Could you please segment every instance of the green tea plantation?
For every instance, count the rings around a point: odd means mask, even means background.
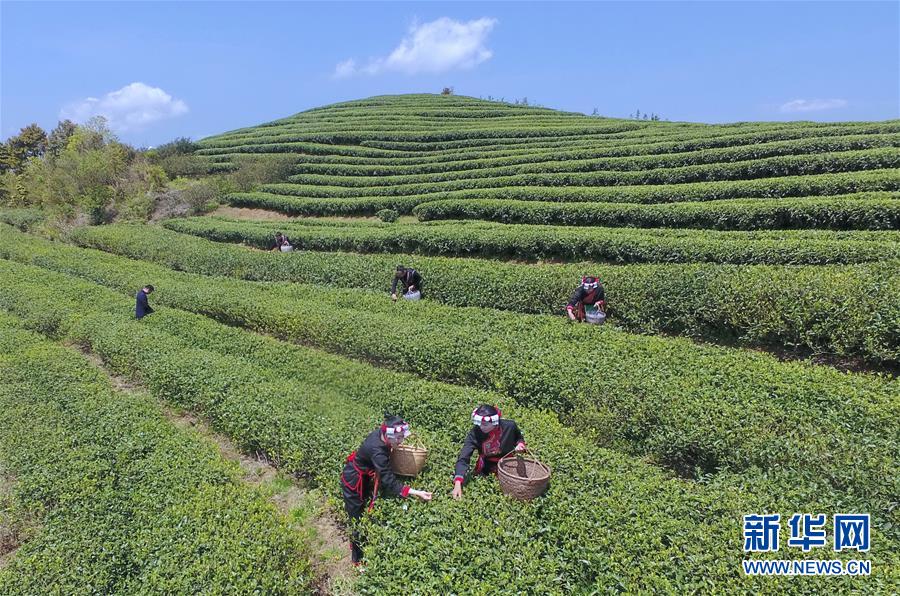
[[[279,179],[225,194],[207,214],[51,228],[40,208],[0,208],[0,594],[176,593],[527,594],[897,594],[900,586],[900,122],[749,122],[718,124],[612,119],[457,95],[378,96],[315,108],[283,119],[200,139],[191,154],[201,179],[237,172],[248,159],[288,165]],[[347,457],[387,414],[402,415],[429,452],[424,469],[407,484],[434,494],[431,502],[382,495],[358,524],[345,515],[339,478]],[[494,475],[470,478],[460,500],[452,498],[454,467],[478,404],[494,404],[520,427],[531,455],[553,471],[544,494],[526,502],[506,495]],[[605,291],[607,320],[602,326],[571,322],[565,306],[585,275],[599,277]],[[398,264],[421,274],[423,300],[391,300],[391,282]],[[848,573],[761,575],[753,565],[783,561],[794,570],[825,564]],[[149,283],[151,315],[135,320],[135,294]],[[348,564],[352,532],[362,537],[363,566]],[[248,459],[276,480],[253,480],[239,466]],[[276,232],[286,234],[293,251],[273,250]]]

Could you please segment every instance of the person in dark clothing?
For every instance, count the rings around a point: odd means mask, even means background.
[[[605,314],[605,290],[598,277],[582,276],[582,283],[572,294],[567,305],[567,314],[571,321],[586,321],[585,310],[585,306],[593,306]]]
[[[397,291],[398,283],[402,288],[404,294],[418,290],[421,296],[422,292],[422,284],[423,280],[421,276],[415,269],[405,267],[402,265],[398,265],[395,271],[394,279],[392,280],[391,295],[392,300],[397,301]]]
[[[383,487],[387,493],[406,498],[411,495],[425,501],[431,501],[432,493],[413,489],[399,481],[391,468],[390,455],[393,448],[401,444],[410,433],[409,426],[402,418],[395,416],[388,416],[382,425],[368,434],[358,449],[349,455],[341,475],[342,494],[346,512],[351,520],[358,520],[362,515],[364,506],[368,501],[368,510],[372,509],[377,498],[379,487]],[[359,564],[363,556],[358,531],[354,529],[351,542],[351,556],[353,564]]]
[[[149,306],[148,299],[148,295],[154,291],[154,287],[151,285],[146,285],[136,294],[136,306],[135,313],[136,319],[140,319],[154,312],[154,310]]]
[[[289,241],[288,237],[281,232],[276,232],[275,237],[274,243],[271,250],[276,251],[287,252],[291,252],[293,248]]]
[[[501,418],[501,411],[490,405],[481,405],[472,412],[473,427],[467,435],[455,467],[454,486],[452,495],[456,500],[462,497],[462,487],[469,469],[471,456],[477,451],[478,456],[473,475],[495,473],[499,459],[512,452],[522,452],[527,449],[524,438],[515,421]]]

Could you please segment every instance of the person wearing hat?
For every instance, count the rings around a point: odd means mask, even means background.
[[[136,295],[136,301],[135,316],[138,320],[154,312],[154,311],[150,306],[148,300],[148,295],[154,291],[154,287],[151,285],[145,285]]]
[[[462,486],[469,469],[471,456],[478,451],[478,458],[472,474],[476,475],[496,472],[497,464],[502,457],[512,452],[522,452],[526,450],[525,440],[515,421],[502,418],[500,410],[493,406],[484,404],[477,407],[472,413],[473,427],[467,435],[455,467],[454,484],[452,495],[456,500],[462,497]]]
[[[349,455],[341,475],[342,494],[346,512],[351,520],[358,520],[362,515],[366,501],[368,501],[368,510],[372,509],[377,498],[379,487],[383,486],[387,493],[397,495],[403,498],[414,496],[424,501],[430,501],[433,493],[413,489],[399,481],[392,470],[390,458],[392,449],[400,445],[410,434],[409,425],[399,416],[387,416],[383,424],[368,434],[358,449]],[[358,530],[353,530],[351,542],[351,558],[354,565],[358,565],[363,557]]]
[[[567,305],[567,315],[571,321],[586,321],[585,306],[594,306],[600,311],[605,313],[605,291],[598,277],[586,276],[582,277],[581,284],[572,294]]]
[[[392,301],[397,301],[397,287],[399,283],[402,287],[402,294],[418,291],[421,297],[422,291],[421,286],[423,281],[421,276],[415,269],[406,267],[402,265],[398,265],[395,270],[395,274],[392,281],[391,294]]]

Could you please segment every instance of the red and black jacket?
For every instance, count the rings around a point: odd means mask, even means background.
[[[493,467],[500,458],[514,451],[518,444],[525,444],[524,438],[516,423],[512,420],[501,418],[497,427],[491,433],[486,434],[478,427],[474,425],[467,435],[455,467],[454,481],[464,479],[469,468],[471,456],[477,451],[479,456],[474,473],[479,473],[486,467]]]
[[[570,297],[567,308],[575,309],[579,303],[592,306],[599,303],[600,306],[605,305],[605,291],[603,285],[601,284],[596,288],[585,290],[583,286],[579,286]]]
[[[388,494],[398,495],[405,498],[409,494],[410,487],[399,481],[392,470],[390,461],[391,447],[382,437],[382,432],[380,428],[369,433],[362,443],[359,449],[350,454],[341,476],[342,483],[350,490],[357,493],[362,500],[363,494],[363,479],[367,477],[374,480],[374,487],[371,503],[373,504],[377,496],[379,485],[383,486]]]

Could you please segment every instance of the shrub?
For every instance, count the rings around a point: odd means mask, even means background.
[[[189,183],[181,192],[181,199],[188,207],[188,214],[195,215],[213,210],[217,206],[220,196],[216,186],[203,181]]]
[[[741,264],[848,264],[900,259],[900,235],[895,231],[831,231],[827,230],[733,231],[646,229],[520,225],[473,222],[438,222],[395,226],[347,225],[340,228],[289,222],[280,225],[289,234],[295,247],[311,250],[396,253],[400,252],[430,255],[511,259],[553,259],[572,262],[585,261],[619,263],[660,262],[678,263],[701,262]],[[230,221],[222,219],[198,219],[167,224],[172,229],[204,236],[214,240],[239,241],[264,249],[273,231],[272,225],[265,222]]]
[[[618,226],[715,229],[720,230],[822,229],[894,230],[900,228],[900,193],[884,192],[774,200],[742,199],[645,205],[622,203],[567,203],[486,199],[433,201],[417,205],[412,212],[421,221],[474,219],[511,223],[581,226]]]
[[[396,221],[399,217],[399,213],[395,210],[391,209],[382,209],[375,214],[382,222],[391,223]]]
[[[888,264],[852,266],[732,266],[712,264],[678,264],[613,266],[604,264],[528,265],[492,262],[485,260],[385,254],[362,254],[296,251],[290,259],[186,235],[191,233],[203,236],[209,220],[169,222],[165,225],[188,234],[144,226],[109,226],[77,230],[71,238],[75,243],[193,273],[266,281],[288,281],[384,291],[397,260],[410,264],[427,276],[428,298],[451,305],[496,308],[529,313],[560,313],[581,274],[598,273],[605,284],[611,321],[628,330],[649,333],[678,333],[710,341],[769,346],[781,349],[859,356],[873,362],[900,360],[889,321],[897,315],[892,290],[897,282],[896,268]],[[236,226],[234,236],[218,235],[219,240],[250,243],[264,249],[266,237]],[[322,227],[340,229],[349,225],[336,222]]]
[[[163,415],[156,401],[144,393],[128,394],[113,390],[105,375],[74,350],[56,345],[20,328],[16,320],[0,314],[0,375],[4,380],[0,392],[0,452],[4,471],[17,477],[12,509],[4,511],[4,525],[11,516],[38,515],[41,526],[0,570],[0,592],[7,594],[37,594],[97,592],[124,593],[179,593],[235,591],[243,593],[299,593],[308,589],[311,573],[302,542],[265,499],[242,484],[232,464],[224,462],[212,446],[189,433],[176,429]]]
[[[291,173],[294,164],[296,160],[286,156],[256,156],[248,155],[236,157],[233,162],[235,169],[227,176],[233,183],[237,191],[248,191],[255,190],[260,185],[284,181]]]

